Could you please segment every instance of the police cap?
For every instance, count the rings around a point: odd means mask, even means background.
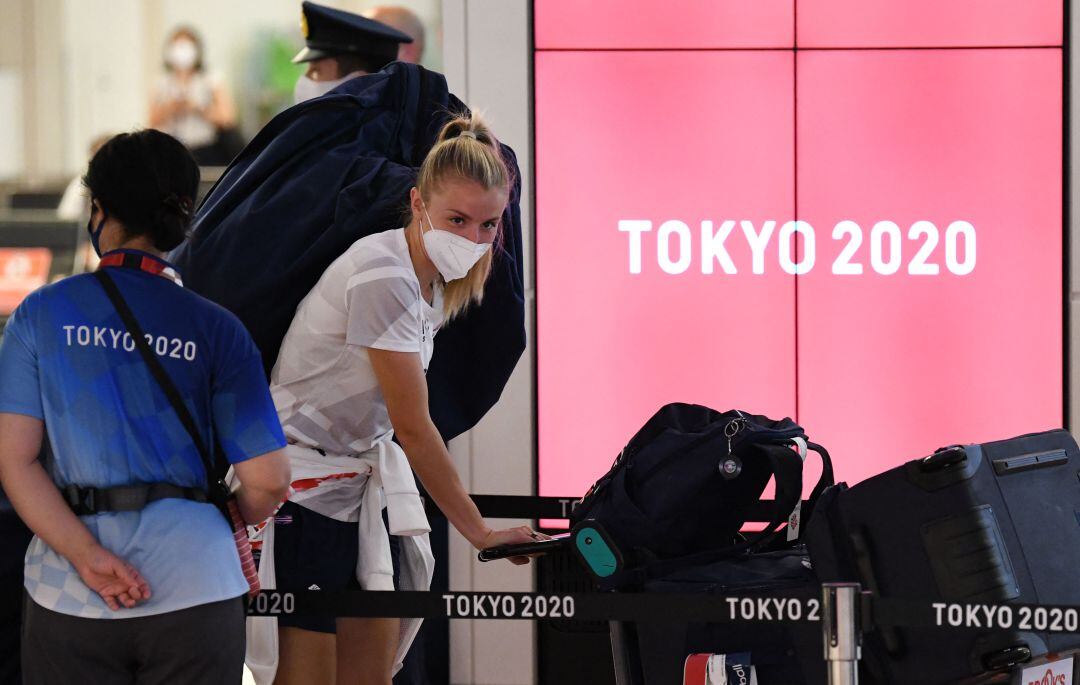
[[[346,53],[362,55],[382,64],[390,63],[396,59],[399,44],[414,42],[410,36],[380,22],[355,14],[305,1],[302,5],[301,29],[307,45],[292,59],[294,63],[306,62]]]

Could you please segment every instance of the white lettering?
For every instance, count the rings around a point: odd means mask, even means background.
[[[681,221],[671,220],[663,223],[660,227],[658,233],[658,263],[662,270],[668,274],[677,275],[684,273],[689,267],[692,261],[691,236],[689,227]],[[671,238],[673,234],[678,235],[679,251],[677,260],[671,258]]]
[[[735,227],[735,223],[732,219],[722,222],[719,232],[713,233],[713,221],[703,221],[701,227],[702,242],[701,246],[702,274],[712,274],[714,270],[714,261],[719,261],[722,271],[726,274],[733,275],[737,273],[735,265],[725,247],[725,243]]]
[[[963,608],[958,605],[949,605],[947,613],[947,619],[950,625],[954,627],[958,627],[962,625],[964,616]]]
[[[947,267],[953,274],[962,276],[970,274],[974,270],[976,263],[976,234],[974,226],[970,223],[965,221],[955,221],[949,225],[946,231],[945,259]],[[960,262],[957,257],[958,249],[958,242],[961,235],[964,239],[965,247],[964,261]]]
[[[879,221],[873,226],[871,234],[871,265],[877,273],[884,275],[891,275],[897,273],[901,265],[902,260],[901,247],[901,232],[899,227],[896,223],[889,221]],[[889,243],[889,258],[886,262],[883,257],[884,247],[884,240],[887,235]]]
[[[788,618],[792,621],[799,621],[802,617],[802,603],[797,600],[789,600]]]
[[[72,346],[72,332],[76,327],[73,325],[66,325],[61,328],[66,332],[67,346]]]
[[[126,351],[130,352],[134,351],[136,347],[135,342],[130,333],[125,332],[123,336],[123,346]]]
[[[740,607],[741,615],[744,620],[750,620],[754,619],[754,603],[753,599],[745,598],[740,601]]]
[[[112,349],[119,349],[120,345],[120,341],[122,337],[122,332],[116,329],[109,329],[112,341]]]
[[[781,267],[785,272],[791,275],[805,275],[811,271],[816,261],[816,243],[813,229],[806,221],[789,221],[782,226],[779,236],[779,259]],[[794,233],[802,234],[804,243],[802,261],[796,265],[791,255]]]
[[[939,265],[927,262],[939,242],[939,233],[937,227],[930,221],[921,220],[914,223],[911,227],[908,234],[909,240],[916,240],[925,235],[926,240],[916,254],[912,261],[908,266],[908,274],[913,275],[939,275]]]
[[[447,616],[451,615],[452,611],[452,607],[453,597],[452,595],[445,594],[441,596],[446,601],[446,610]]]
[[[93,331],[94,345],[96,347],[106,347],[105,338],[105,333],[107,329],[99,327],[94,327]]]
[[[477,617],[487,617],[487,613],[483,605],[484,596],[472,596],[472,616]]]
[[[998,614],[998,627],[1002,629],[1009,629],[1012,627],[1014,618],[1012,609],[1012,607],[999,607]]]
[[[91,336],[89,327],[85,326],[79,326],[77,329],[77,341],[80,346],[87,346],[90,344]]]
[[[736,275],[747,267],[736,263],[745,253],[739,238],[730,242],[737,224],[750,252],[750,272],[756,275],[766,274],[766,255],[778,222],[774,220],[701,220],[699,233],[692,232],[688,223],[675,219],[659,220],[655,245],[651,240],[646,246],[643,235],[653,230],[653,221],[641,219],[618,220],[618,231],[628,234],[628,267],[631,274],[642,274],[645,260],[655,257],[660,272],[672,275],[686,274],[694,259],[700,257],[700,274]],[[942,274],[940,263],[943,259],[949,273],[964,277],[973,272],[977,262],[976,228],[968,221],[953,221],[943,237],[933,223],[925,220],[916,221],[905,234],[897,222],[882,220],[874,223],[869,237],[869,262],[873,273],[888,276],[897,275],[907,261],[906,273],[918,276]],[[777,265],[784,273],[799,276],[811,273],[816,264],[816,233],[812,225],[803,220],[790,220],[779,226]],[[832,264],[832,274],[847,276],[864,274],[864,231],[854,220],[841,220],[834,227],[830,238],[837,243],[838,254]],[[944,239],[943,255],[939,254],[938,247]],[[655,253],[645,255],[646,248],[655,248]]]
[[[848,243],[838,256],[832,267],[832,274],[837,275],[859,275],[863,273],[863,266],[859,263],[852,263],[851,260],[857,251],[862,242],[862,229],[855,221],[845,220],[840,222],[834,227],[832,237],[835,242],[841,240],[847,235],[850,239]]]
[[[943,625],[943,613],[947,606],[945,603],[934,603],[930,606],[935,610],[935,624],[939,626]]]
[[[981,628],[982,626],[978,613],[979,606],[975,605],[967,605],[965,608],[964,624],[966,627],[977,628]]]
[[[772,620],[772,614],[769,608],[769,598],[759,598],[757,604],[757,616],[759,620]]]
[[[640,274],[642,270],[642,233],[647,232],[652,230],[652,222],[647,220],[619,220],[618,225],[618,231],[630,233],[629,266],[630,274]]]
[[[516,615],[516,605],[512,597],[508,596],[504,596],[502,599],[502,614],[509,617]]]
[[[764,274],[765,251],[776,225],[775,221],[765,221],[760,232],[756,234],[752,221],[742,220],[740,225],[752,252],[752,272],[757,275]]]

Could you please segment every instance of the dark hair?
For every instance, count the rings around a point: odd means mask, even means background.
[[[195,44],[197,51],[197,59],[192,69],[196,72],[200,72],[204,71],[204,65],[203,60],[204,48],[202,40],[199,34],[190,26],[182,25],[175,28],[169,35],[165,43],[166,48],[174,42],[177,38],[184,37],[189,39]],[[171,71],[172,67],[169,64],[167,59],[164,59],[164,66],[167,71]]]
[[[144,129],[136,132],[119,134],[109,139],[91,159],[83,181],[93,200],[97,200],[105,211],[121,223],[128,237],[147,235],[158,250],[169,251],[184,241],[192,217],[199,180],[199,169],[190,152],[174,137],[153,129]]]

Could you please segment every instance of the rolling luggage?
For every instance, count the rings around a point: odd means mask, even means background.
[[[943,448],[923,459],[912,461],[849,488],[842,484],[829,488],[820,500],[804,537],[820,581],[855,581],[880,597],[930,602],[1080,604],[1080,453],[1069,432],[1056,430],[991,443]],[[877,628],[865,636],[862,667],[868,681],[893,685],[944,683],[1005,672],[1011,665],[1076,646],[1078,636],[1017,629],[1010,630]]]

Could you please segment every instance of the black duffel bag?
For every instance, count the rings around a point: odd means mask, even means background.
[[[737,410],[722,413],[699,405],[675,403],[662,407],[630,440],[606,475],[596,482],[570,516],[575,527],[591,522],[604,531],[610,544],[622,558],[616,573],[598,579],[601,589],[634,587],[682,569],[704,565],[760,549],[776,539],[779,528],[791,519],[788,541],[797,539],[799,517],[806,518],[820,493],[833,482],[832,465],[826,450],[808,441],[804,429],[789,418],[778,420]],[[743,537],[739,531],[755,511],[769,479],[775,478],[775,506],[764,530]],[[805,505],[801,505],[803,462],[808,449],[817,452],[823,460],[822,476]]]

